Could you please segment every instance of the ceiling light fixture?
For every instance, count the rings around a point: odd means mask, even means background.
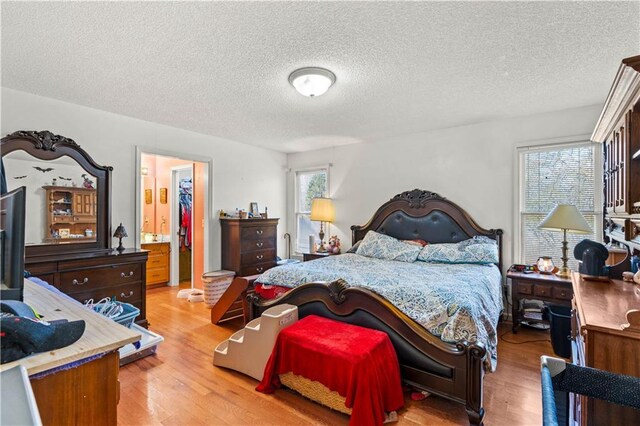
[[[336,77],[334,73],[326,69],[314,67],[307,67],[296,70],[289,75],[289,81],[294,88],[302,95],[310,97],[315,97],[323,94],[336,82]]]

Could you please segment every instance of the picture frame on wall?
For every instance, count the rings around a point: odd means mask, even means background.
[[[150,189],[146,189],[144,190],[145,198],[145,204],[152,204],[153,200],[152,194],[152,190]]]
[[[60,228],[58,231],[59,237],[62,238],[70,238],[70,229],[68,228]]]
[[[251,213],[253,217],[260,217],[260,214],[257,202],[251,202],[250,205],[250,213]]]
[[[167,204],[167,193],[168,189],[166,188],[160,188],[160,194],[159,196],[161,205],[162,204]]]

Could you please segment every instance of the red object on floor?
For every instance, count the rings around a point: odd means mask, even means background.
[[[346,398],[345,406],[353,409],[349,425],[382,425],[384,421],[384,413],[399,409],[405,404],[401,384],[399,365],[393,346],[387,334],[379,331],[339,322],[311,314],[281,331],[265,368],[265,373],[262,381],[255,390],[265,393],[272,393],[280,386],[279,375],[290,372],[313,381],[317,381]]]

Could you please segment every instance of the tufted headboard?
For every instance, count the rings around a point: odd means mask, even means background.
[[[502,237],[503,231],[499,229],[485,229],[479,226],[461,207],[439,195],[429,191],[415,189],[397,195],[380,207],[366,225],[358,226],[354,224],[352,228],[352,245],[363,239],[367,232],[371,230],[400,239],[421,239],[431,243],[450,243],[462,241],[478,235],[489,237],[497,241],[499,252],[499,261],[498,266],[502,272]]]

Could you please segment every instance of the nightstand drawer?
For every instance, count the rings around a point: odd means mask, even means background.
[[[567,288],[557,287],[553,287],[553,298],[558,299],[567,300],[571,300],[573,297],[573,292],[571,289]]]
[[[541,285],[535,285],[533,289],[533,292],[534,296],[543,297],[553,297],[552,294],[552,288],[551,286]]]
[[[534,292],[532,290],[533,288],[533,284],[529,283],[525,283],[519,282],[517,284],[517,291],[519,294],[523,294],[530,295]]]

